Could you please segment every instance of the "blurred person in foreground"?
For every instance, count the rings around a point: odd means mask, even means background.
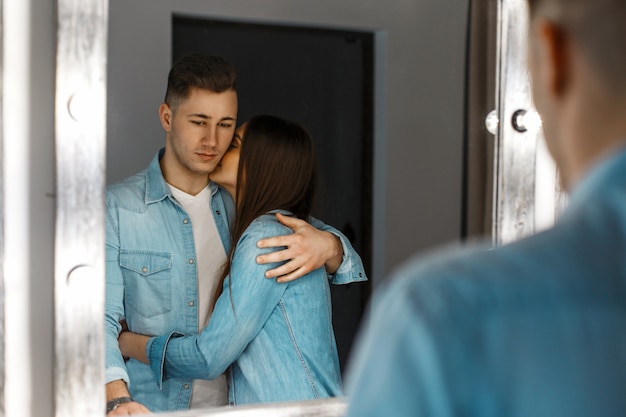
[[[547,145],[559,168],[570,195],[569,206],[553,228],[517,242],[493,249],[475,246],[414,259],[399,269],[373,300],[372,313],[361,334],[346,382],[350,400],[348,416],[565,416],[613,416],[626,414],[626,48],[626,0],[530,0],[529,62],[534,100],[542,119]]]

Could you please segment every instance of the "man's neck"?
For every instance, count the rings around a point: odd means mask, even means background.
[[[162,157],[160,164],[161,170],[164,178],[167,183],[184,192],[191,195],[196,195],[202,191],[209,183],[209,179],[208,175],[196,175],[175,164],[169,163],[168,164],[167,153]]]

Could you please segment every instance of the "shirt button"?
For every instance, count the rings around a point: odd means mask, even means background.
[[[189,384],[184,384],[184,389],[187,389],[185,390],[189,389]]]
[[[219,215],[221,215],[221,211],[220,210],[216,210],[216,214]]]
[[[188,262],[190,263],[188,264],[194,264],[194,259],[192,258],[190,258]]]
[[[148,268],[144,266],[142,269],[142,272],[145,273],[148,271]]]
[[[191,307],[193,307],[195,305],[194,301],[189,301],[188,305]]]
[[[189,222],[189,220],[188,219],[184,219],[183,222],[184,224],[188,224]]]

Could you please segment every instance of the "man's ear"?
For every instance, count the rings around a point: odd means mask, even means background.
[[[559,26],[547,20],[542,20],[535,26],[539,59],[538,64],[542,67],[540,70],[543,78],[542,82],[548,93],[557,99],[563,95],[568,88],[571,81],[571,45],[567,33]]]
[[[172,117],[173,113],[170,107],[167,103],[162,103],[159,108],[159,116],[162,126],[167,133],[171,130]]]

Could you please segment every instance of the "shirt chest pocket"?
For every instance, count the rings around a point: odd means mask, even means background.
[[[171,280],[172,258],[170,253],[165,252],[130,250],[121,250],[119,262],[123,272],[125,285],[125,308],[138,314],[143,317],[151,317],[169,312],[171,308],[172,278]]]

